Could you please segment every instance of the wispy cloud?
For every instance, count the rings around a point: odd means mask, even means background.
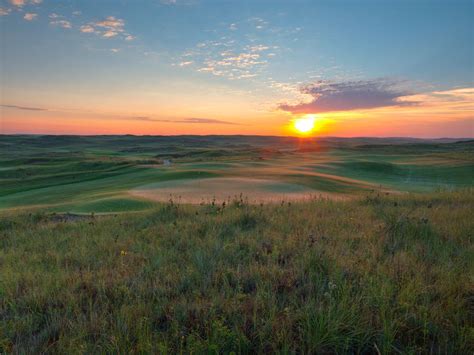
[[[201,63],[197,71],[200,72],[207,72],[217,76],[227,77],[229,79],[240,79],[253,77],[257,76],[260,69],[267,64],[267,60],[262,58],[261,54],[253,48],[246,47],[241,49],[238,48],[233,41],[227,41],[225,42],[207,42],[198,44],[198,48],[203,49],[201,52],[208,53],[202,58],[198,58],[194,60],[197,64]],[[258,48],[267,48],[262,45]]]
[[[188,66],[194,63],[192,62],[194,61],[185,61],[178,63],[178,66],[183,67]]]
[[[259,17],[253,17],[234,22],[221,24],[208,31],[212,35],[209,39],[195,44],[194,47],[189,48],[179,57],[175,61],[175,66],[185,66],[180,63],[188,63],[195,70],[201,73],[205,73],[231,80],[247,79],[258,77],[262,79],[268,76],[268,70],[271,63],[275,61],[282,51],[280,42],[286,43],[288,34],[280,28],[272,25],[269,21]]]
[[[136,37],[130,34],[125,31],[125,22],[123,19],[117,18],[113,16],[108,16],[103,20],[95,22],[90,22],[81,26],[80,31],[84,33],[89,33],[98,35],[104,38],[113,38],[118,37],[123,39],[127,41],[133,41]]]
[[[1,104],[0,106],[3,107],[7,108],[20,110],[35,111],[47,111],[49,110],[45,108],[33,107],[23,106],[13,105]]]
[[[97,22],[93,25],[97,28],[99,28],[103,29],[102,36],[106,38],[114,37],[118,35],[120,33],[124,32],[124,24],[125,26],[124,20],[113,17],[115,16],[110,16],[105,19],[105,20]]]
[[[124,22],[124,20],[122,19],[115,18],[114,16],[110,16],[105,19],[105,20],[94,23],[97,27],[101,27],[114,30],[121,32],[123,32]]]
[[[160,0],[160,3],[163,5],[191,5],[196,3],[196,0]]]
[[[186,118],[186,119],[178,121],[178,122],[187,123],[207,124],[217,124],[236,125],[241,125],[241,124],[233,122],[220,120],[216,119],[204,118]]]
[[[263,68],[267,63],[268,59],[263,56],[262,52],[267,50],[272,47],[263,44],[253,45],[239,45],[236,40],[225,38],[224,40],[216,41],[209,41],[198,43],[194,49],[184,54],[181,61],[176,65],[184,66],[195,64],[197,72],[210,73],[216,76],[221,76],[230,79],[241,79],[255,77]]]
[[[8,15],[11,11],[12,10],[8,8],[4,8],[0,7],[0,16],[4,16]]]
[[[90,25],[84,25],[80,27],[80,31],[84,33],[94,33],[95,31],[94,27]]]
[[[48,108],[42,107],[26,106],[6,104],[0,104],[0,107],[8,109],[28,111],[42,111],[70,113],[72,112],[76,113],[81,112],[87,115],[85,118],[89,115],[91,119],[94,119],[102,117],[103,119],[116,120],[154,122],[173,123],[198,124],[235,125],[242,125],[241,123],[211,118],[194,117],[182,118],[157,118],[150,116],[123,116],[110,114],[106,114],[85,110],[81,110],[62,108],[54,108],[52,107]],[[116,49],[112,49],[113,52],[119,52]]]
[[[248,18],[248,23],[249,22],[254,25],[256,29],[260,30],[264,28],[268,25],[269,25],[269,22],[268,22],[263,19],[259,17],[253,17],[249,19]]]
[[[12,4],[14,6],[21,7],[25,5],[26,4],[26,0],[10,0],[10,4]]]
[[[115,31],[111,30],[106,30],[108,31],[103,32],[102,37],[107,38],[109,38],[117,36],[119,34]]]
[[[52,20],[54,21],[50,21],[50,24],[54,26],[58,26],[62,28],[69,29],[73,28],[72,27],[72,25],[70,21],[64,20]]]
[[[432,109],[443,110],[447,114],[461,113],[466,114],[472,119],[474,119],[474,88],[470,87],[465,88],[455,88],[448,90],[419,93],[402,97],[399,99],[402,103],[405,102],[411,103],[416,102],[422,108],[427,111]]]
[[[28,4],[38,5],[42,3],[44,1],[40,0],[9,0],[10,4],[14,6],[21,7],[22,7]]]
[[[316,113],[336,111],[344,111],[392,106],[413,105],[414,101],[401,100],[413,93],[400,87],[400,82],[387,79],[376,79],[372,80],[346,81],[344,82],[320,81],[302,86],[300,90],[302,94],[308,95],[312,98],[310,102],[291,105],[287,104],[283,104],[278,107],[281,109],[293,113]]]
[[[138,116],[136,117],[125,118],[127,119],[150,122],[157,122],[176,123],[199,124],[210,124],[233,125],[242,125],[239,123],[217,119],[207,118],[199,118],[191,117],[193,118],[175,119],[176,120],[168,119],[158,119],[146,116]]]
[[[34,20],[39,16],[35,13],[26,13],[23,18],[28,21],[30,21]]]
[[[90,33],[98,35],[104,38],[112,38],[117,37],[127,41],[133,41],[136,37],[125,31],[125,24],[124,20],[113,16],[109,16],[102,20],[94,22],[90,22],[79,26],[79,30],[83,33]],[[54,12],[48,15],[50,25],[56,26],[65,29],[69,29],[73,28],[73,23],[63,15],[61,15]],[[24,5],[32,4],[37,5],[42,3],[42,0],[10,0],[11,4],[21,9]],[[39,15],[35,13],[27,12],[23,17],[25,20],[30,21],[35,20]],[[0,8],[0,16],[8,15],[11,11],[11,9]],[[72,12],[73,17],[77,18],[82,15],[82,12],[77,10]]]

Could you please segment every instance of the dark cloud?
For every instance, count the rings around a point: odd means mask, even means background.
[[[324,81],[320,81],[302,87],[300,91],[313,97],[312,102],[293,105],[283,104],[278,107],[283,110],[294,113],[315,113],[335,111],[343,111],[391,106],[412,105],[414,102],[401,102],[398,98],[413,94],[399,87],[401,83],[385,79],[377,79],[375,80],[367,80],[340,82]]]
[[[2,103],[1,107],[10,108],[21,110],[36,111],[48,111],[48,109],[35,107],[18,106],[16,105],[3,105]]]
[[[216,119],[206,118],[187,118],[175,120],[167,119],[156,119],[151,117],[143,116],[139,116],[135,117],[131,117],[131,119],[135,120],[151,122],[156,122],[179,123],[202,124],[215,124],[236,125],[241,125],[238,123]]]

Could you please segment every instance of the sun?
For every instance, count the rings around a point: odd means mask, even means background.
[[[296,131],[302,134],[307,134],[311,133],[314,129],[315,125],[315,117],[312,115],[307,115],[302,118],[295,119],[293,122],[293,126]]]

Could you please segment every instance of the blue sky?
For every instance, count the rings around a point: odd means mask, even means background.
[[[254,0],[250,1],[162,0],[108,0],[96,1],[0,0],[2,117],[10,119],[31,116],[31,110],[16,109],[12,106],[42,109],[42,118],[63,116],[78,120],[71,112],[81,112],[82,119],[119,115],[160,120],[204,117],[226,121],[239,119],[246,134],[250,123],[260,119],[263,125],[254,127],[258,132],[273,119],[280,126],[289,118],[282,108],[315,101],[321,96],[339,89],[337,98],[346,99],[347,95],[340,91],[350,87],[350,99],[357,98],[367,90],[377,98],[382,90],[399,93],[394,102],[403,96],[427,94],[433,92],[472,88],[474,78],[473,1],[382,1],[299,1]],[[324,82],[324,90],[310,91],[303,89],[320,81]],[[375,108],[356,104],[352,109]],[[318,111],[317,104],[306,106]],[[362,102],[375,102],[370,97]],[[154,129],[160,131],[158,120]]]

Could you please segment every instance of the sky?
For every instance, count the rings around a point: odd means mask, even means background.
[[[300,118],[313,120],[314,128],[309,134],[314,136],[443,137],[474,137],[474,1],[448,0],[239,0],[0,0],[0,134],[127,134],[150,135],[207,134],[298,135],[293,126]]]

